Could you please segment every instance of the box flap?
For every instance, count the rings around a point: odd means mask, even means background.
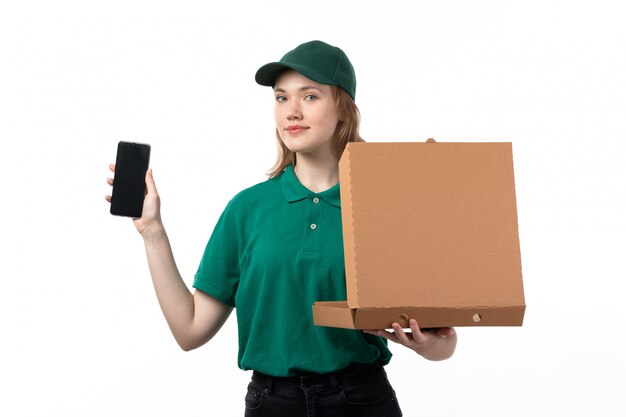
[[[318,301],[313,304],[313,312],[314,324],[318,326],[323,326],[345,328],[355,328],[355,311],[349,308],[346,301],[322,302]]]
[[[339,164],[348,304],[350,308],[403,306],[470,308],[476,306],[493,307],[524,306],[511,143],[348,143]]]

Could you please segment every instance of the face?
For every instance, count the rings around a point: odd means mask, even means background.
[[[317,83],[294,71],[287,71],[277,79],[274,87],[275,101],[275,120],[277,129],[282,140],[286,147],[295,153],[322,156],[331,156],[333,151],[333,139],[338,120],[335,103],[330,86]]]

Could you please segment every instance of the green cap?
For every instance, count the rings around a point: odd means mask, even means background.
[[[286,69],[291,69],[318,83],[338,86],[347,92],[355,100],[356,79],[353,67],[345,53],[339,48],[330,45],[318,40],[314,40],[300,45],[283,56],[280,61],[267,64],[259,68],[255,76],[256,83],[265,86],[274,86],[277,76]]]

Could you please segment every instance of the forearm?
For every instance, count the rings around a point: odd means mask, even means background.
[[[193,295],[185,284],[177,268],[169,240],[164,228],[161,226],[152,232],[143,234],[148,263],[158,301],[168,324],[177,342],[184,348],[193,336],[194,304]]]

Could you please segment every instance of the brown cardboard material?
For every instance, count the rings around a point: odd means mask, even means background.
[[[522,326],[525,309],[522,279],[511,143],[368,143],[349,143],[339,163],[346,277],[347,301],[319,301],[312,305],[315,325],[360,329],[390,328],[394,321],[407,328],[409,319],[414,317],[422,328],[457,326]]]

